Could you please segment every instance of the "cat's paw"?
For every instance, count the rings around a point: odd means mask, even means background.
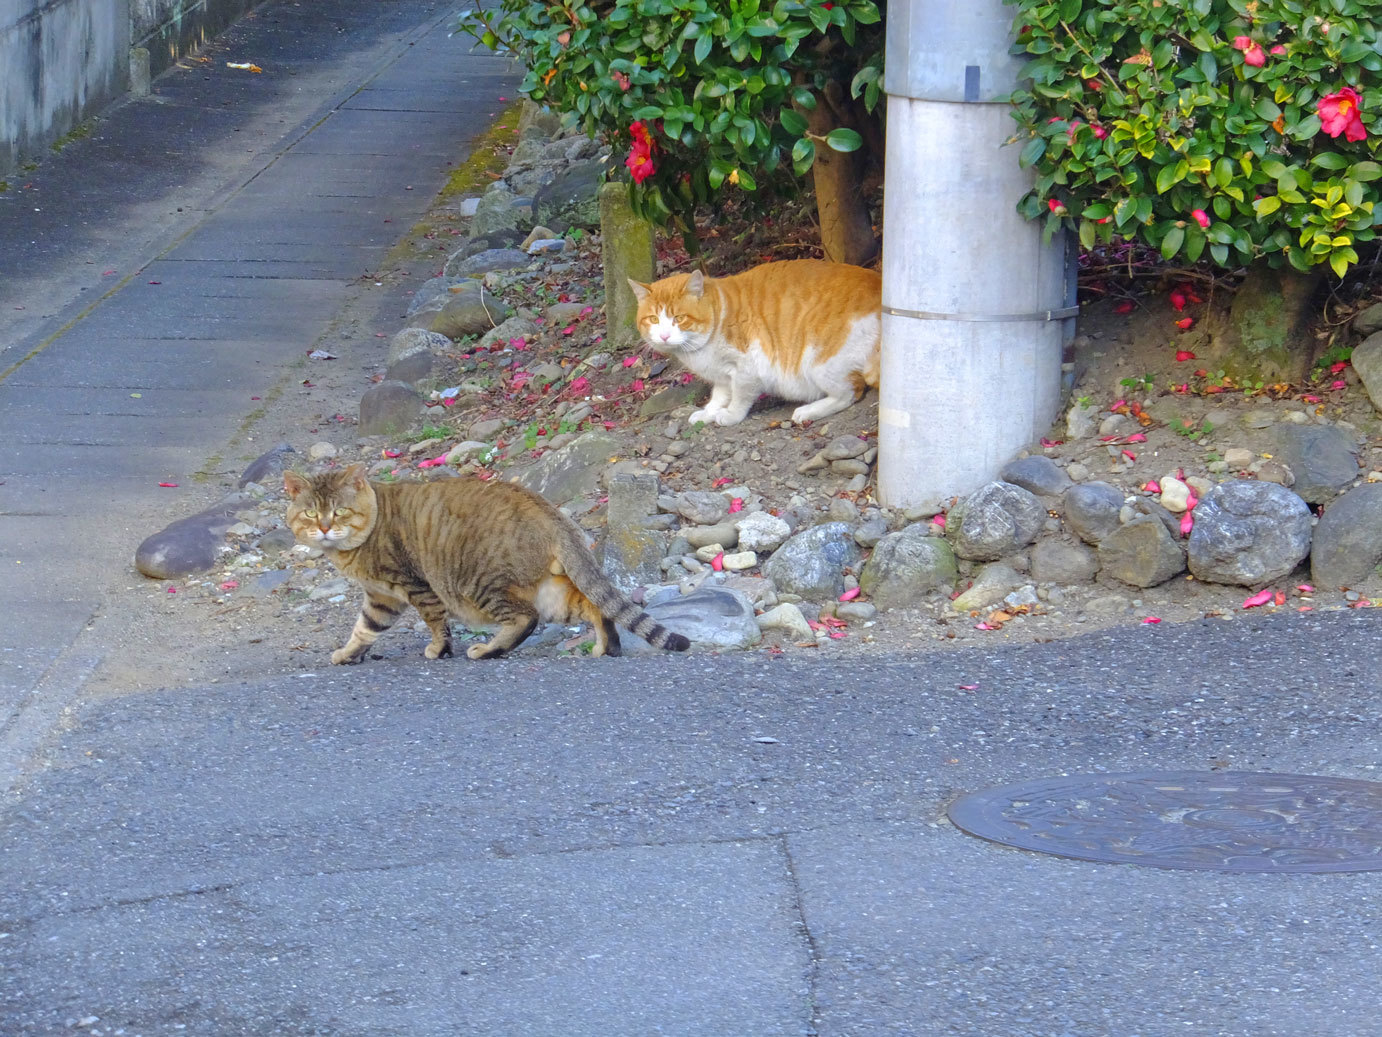
[[[692,412],[688,419],[688,423],[692,425],[699,423],[713,423],[718,422],[718,415],[722,414],[723,412],[713,408],[706,408]]]
[[[722,426],[731,426],[737,424],[744,419],[742,416],[736,418],[730,411],[720,411],[715,414],[714,419],[715,424]]]
[[[429,644],[424,650],[424,657],[430,660],[435,660],[439,658],[449,658],[453,656],[453,649],[449,640],[439,646],[435,644]]]
[[[358,663],[362,660],[365,654],[363,650],[352,650],[346,647],[343,647],[334,651],[331,656],[331,661],[333,665],[346,665]]]
[[[469,659],[476,660],[487,658],[490,654],[488,643],[474,644],[467,648],[466,654]]]

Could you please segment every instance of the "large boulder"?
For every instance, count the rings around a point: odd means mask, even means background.
[[[825,523],[791,537],[772,556],[762,568],[763,575],[772,580],[779,592],[793,594],[808,599],[819,600],[837,598],[845,589],[843,569],[858,562],[862,552],[851,536],[851,527],[845,523]]]
[[[411,428],[422,415],[422,398],[406,381],[386,380],[368,388],[360,399],[358,432],[362,435],[397,435]]]
[[[1319,588],[1332,590],[1344,587],[1357,586],[1374,577],[1382,560],[1382,483],[1371,483],[1358,486],[1341,495],[1325,509],[1314,529],[1310,555],[1313,581]]]
[[[1046,518],[1046,510],[1036,496],[1029,491],[1005,482],[991,482],[955,504],[947,516],[946,533],[958,557],[971,560],[994,560],[1012,554],[1033,541],[1041,530]]]
[[[705,585],[687,594],[668,597],[646,608],[646,612],[659,623],[689,639],[693,646],[722,650],[753,647],[763,638],[752,602],[743,592],[720,586]],[[647,654],[655,650],[633,634],[623,634],[620,641],[628,654]]]
[[[1211,488],[1194,511],[1195,524],[1189,539],[1189,569],[1198,580],[1252,587],[1271,582],[1290,573],[1310,552],[1312,533],[1312,515],[1304,499],[1279,484],[1247,480],[1231,480]]]
[[[1382,331],[1374,330],[1366,339],[1354,347],[1351,356],[1351,364],[1376,410],[1382,411]],[[1356,330],[1359,317],[1376,314],[1382,324],[1382,302],[1372,306],[1355,317],[1354,323]]]
[[[1041,454],[1013,460],[1000,471],[1000,479],[1041,496],[1059,496],[1072,486],[1072,481],[1065,471],[1049,458]]]
[[[517,198],[502,181],[496,181],[481,198],[475,214],[472,219],[470,228],[471,236],[480,236],[494,231],[519,228],[523,215],[517,204]]]
[[[949,595],[957,579],[957,565],[954,552],[946,540],[928,535],[924,524],[916,523],[901,531],[884,536],[878,543],[860,575],[860,586],[878,608],[882,609],[917,605],[941,592]]]
[[[236,521],[235,513],[243,508],[249,497],[245,494],[232,494],[217,504],[198,513],[174,522],[144,540],[136,549],[135,564],[139,572],[148,577],[161,580],[176,579],[212,569],[226,548],[225,534]]]

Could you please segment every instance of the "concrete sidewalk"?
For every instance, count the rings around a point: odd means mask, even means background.
[[[151,96],[122,103],[98,120],[89,139],[75,140],[0,196],[0,601],[7,633],[0,650],[0,747],[34,743],[99,659],[91,650],[66,651],[100,608],[105,587],[128,579],[134,547],[148,534],[213,499],[191,480],[330,324],[352,283],[369,274],[428,204],[473,137],[488,126],[515,81],[510,64],[449,35],[455,8],[432,0],[324,1],[306,5],[270,1],[206,48],[202,56],[158,78]],[[228,61],[256,61],[263,73],[226,68]]]
[[[1382,652],[1382,616],[1372,610],[1123,629],[1055,644],[843,662],[743,653],[616,660],[398,661],[316,671],[265,682],[132,695],[82,707],[0,824],[0,1032],[12,1037],[60,1034],[615,1037],[911,1034],[920,1037],[1371,1037],[1382,1032],[1381,874],[1236,875],[1081,862],[996,846],[957,832],[943,813],[958,793],[1060,772],[1267,770],[1376,779],[1382,678],[1353,662]]]

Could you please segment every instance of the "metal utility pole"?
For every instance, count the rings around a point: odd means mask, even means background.
[[[1031,184],[1030,174],[1018,168],[1016,149],[1000,147],[1015,129],[1004,97],[1017,85],[1023,61],[1009,53],[1014,9],[998,0],[902,0],[889,6],[886,48],[887,131],[884,224],[879,490],[885,505],[904,508],[934,505],[993,480],[1001,466],[1045,431],[1059,408],[1062,324],[1076,312],[1067,296],[1064,243],[1060,236],[1043,245],[1039,223],[1026,221],[1014,208]]]

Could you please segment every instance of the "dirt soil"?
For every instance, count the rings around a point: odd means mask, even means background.
[[[388,339],[404,325],[408,299],[456,246],[465,228],[455,191],[444,193],[376,275],[357,282],[339,319],[318,340],[299,343],[303,357],[203,475],[205,500],[167,518],[175,520],[235,489],[246,463],[281,441],[293,444],[304,467],[311,444],[328,441],[340,450],[327,464],[362,460],[386,478],[433,478],[417,464],[442,455],[477,421],[502,418],[501,457],[478,471],[501,478],[536,460],[556,436],[571,436],[557,411],[592,404],[578,429],[603,428],[618,439],[621,466],[660,469],[664,494],[729,485],[748,486],[769,509],[825,510],[842,497],[864,512],[875,506],[871,489],[849,494],[842,476],[797,473],[797,467],[838,434],[877,435],[877,394],[816,426],[791,427],[792,404],[763,399],[743,423],[732,428],[686,428],[687,406],[646,417],[651,400],[703,399],[708,389],[648,350],[612,348],[604,339],[599,241],[588,234],[539,277],[506,279],[500,288],[509,303],[551,315],[533,341],[490,355],[455,347],[456,373],[437,380],[438,390],[468,377],[488,383],[455,406],[436,405],[423,432],[393,440],[356,436],[359,396],[382,375]],[[1323,359],[1309,385],[1241,389],[1183,354],[1184,318],[1198,319],[1210,304],[1208,284],[1142,271],[1133,281],[1105,272],[1090,278],[1078,336],[1066,357],[1072,399],[1094,407],[1105,431],[1080,441],[1067,438],[1064,415],[1033,451],[1138,494],[1148,482],[1177,472],[1213,480],[1271,472],[1271,458],[1253,450],[1257,472],[1225,470],[1226,451],[1253,447],[1253,427],[1280,421],[1344,421],[1365,443],[1360,478],[1382,478],[1382,433],[1376,413],[1346,362],[1348,316],[1372,295],[1365,284],[1331,301],[1317,350]],[[223,569],[172,584],[147,580],[131,569],[113,590],[100,624],[113,648],[91,687],[109,692],[322,669],[350,631],[359,598],[325,562],[259,539],[281,516],[285,502],[276,481],[245,516],[258,531],[233,541]],[[816,646],[765,640],[761,651],[846,656],[864,652],[924,652],[1058,639],[1113,625],[1236,619],[1278,610],[1366,607],[1379,588],[1313,592],[1303,567],[1273,587],[1285,597],[1248,613],[1242,606],[1252,589],[1205,584],[1185,575],[1145,591],[1104,578],[1073,587],[1039,588],[1044,601],[1028,610],[957,614],[946,600],[823,631]],[[731,213],[702,228],[710,273],[730,273],[757,262],[818,254],[806,207],[780,208],[774,218]],[[518,650],[529,658],[578,655],[585,637],[557,627]],[[376,659],[421,652],[428,636],[405,621],[376,645]],[[507,370],[546,362],[562,366],[563,376],[543,391]],[[603,500],[593,496],[573,511],[598,536],[603,532]],[[661,247],[660,274],[691,265],[678,239]],[[335,354],[334,360],[307,360],[314,347]],[[458,657],[436,665],[479,665]],[[489,147],[501,160],[507,143]],[[961,589],[973,571],[963,563]]]

